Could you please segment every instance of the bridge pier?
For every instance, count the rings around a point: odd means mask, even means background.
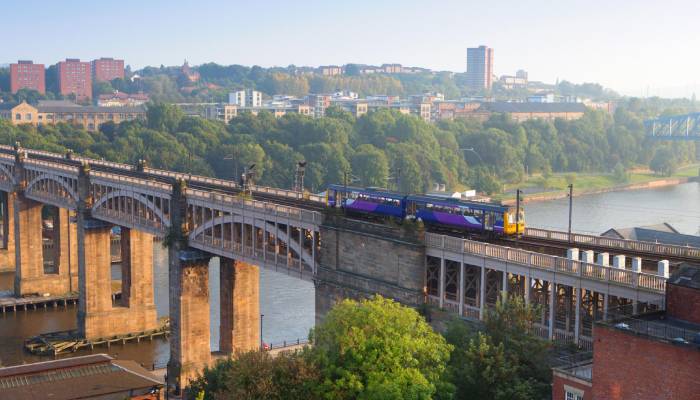
[[[178,251],[176,246],[171,248],[169,271],[170,285],[169,298],[171,336],[170,337],[170,358],[167,369],[168,386],[184,389],[204,367],[208,366],[211,360],[210,336],[209,291],[208,287],[210,254],[191,249]]]
[[[28,294],[37,293],[41,294],[48,293],[56,295],[64,294],[77,290],[77,233],[75,227],[70,225],[70,212],[66,209],[56,208],[53,221],[53,243],[50,248],[44,249],[43,232],[43,220],[42,216],[43,204],[26,198],[21,195],[14,195],[13,212],[15,265],[15,276],[14,289],[16,298]],[[54,267],[50,270],[46,270],[44,264],[45,256],[51,259]],[[51,253],[44,255],[45,250]]]
[[[157,325],[156,311],[153,297],[152,274],[152,248],[153,244],[151,235],[127,229],[123,229],[122,245],[127,250],[123,252],[123,267],[127,272],[127,277],[122,283],[123,297],[117,301],[113,301],[112,294],[111,263],[110,243],[112,224],[88,218],[79,232],[82,257],[79,263],[80,286],[78,320],[79,335],[84,338],[92,339],[156,329]]]
[[[221,257],[220,262],[220,330],[219,351],[225,353],[234,353],[240,351],[248,351],[257,349],[261,347],[260,328],[260,309],[259,268],[254,265]]]
[[[15,254],[14,233],[14,209],[15,193],[0,192],[0,224],[2,224],[2,235],[0,239],[0,270],[14,270],[16,258]]]

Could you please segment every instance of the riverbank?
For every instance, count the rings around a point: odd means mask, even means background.
[[[542,184],[544,180],[542,177],[532,177],[519,185],[512,185],[506,188],[506,193],[500,196],[493,196],[508,205],[515,205],[515,191],[518,186],[523,191],[522,198],[522,203],[561,199],[568,197],[568,185],[573,182],[574,188],[574,197],[586,195],[623,191],[649,189],[677,185],[689,182],[700,181],[700,164],[693,164],[680,169],[670,177],[660,177],[650,171],[640,170],[628,173],[627,182],[622,184],[611,175],[597,174],[556,174],[546,180],[546,185],[549,189],[544,189]]]

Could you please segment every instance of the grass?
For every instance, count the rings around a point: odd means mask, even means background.
[[[681,168],[669,177],[659,176],[650,171],[643,171],[637,170],[628,174],[628,180],[624,182],[617,180],[612,174],[565,173],[559,174],[553,174],[547,181],[547,188],[543,188],[543,178],[539,175],[527,177],[523,182],[505,185],[505,193],[494,195],[493,198],[499,200],[507,200],[515,198],[515,190],[519,188],[529,195],[540,194],[544,193],[553,194],[564,193],[567,189],[569,183],[573,182],[575,191],[579,192],[587,192],[635,184],[645,183],[657,180],[698,176],[698,168],[700,168],[700,164],[691,164]]]

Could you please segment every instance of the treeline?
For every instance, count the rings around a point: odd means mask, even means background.
[[[130,121],[119,124],[104,123],[98,132],[89,132],[68,124],[38,127],[24,126],[12,127],[8,121],[0,121],[0,143],[11,144],[19,140],[23,146],[61,152],[70,149],[80,154],[133,164],[142,158],[155,167],[233,179],[237,179],[245,168],[255,164],[256,183],[283,188],[291,188],[297,161],[307,160],[305,187],[314,192],[322,191],[329,183],[343,183],[346,177],[357,185],[387,187],[406,192],[424,192],[437,183],[445,183],[448,188],[456,189],[468,186],[491,193],[498,192],[504,182],[520,182],[529,174],[548,174],[554,172],[610,173],[639,165],[656,165],[651,161],[669,160],[657,170],[669,174],[677,166],[697,159],[695,144],[684,142],[670,143],[652,142],[645,138],[641,118],[646,108],[630,103],[619,107],[612,116],[600,111],[589,111],[579,120],[550,122],[535,120],[517,123],[505,115],[495,115],[483,123],[473,120],[448,121],[431,124],[411,115],[404,115],[392,110],[379,110],[356,119],[342,109],[330,107],[325,118],[316,119],[291,113],[279,119],[264,111],[256,116],[245,112],[226,125],[220,122],[185,116],[175,105],[153,104],[148,108],[147,121]]]

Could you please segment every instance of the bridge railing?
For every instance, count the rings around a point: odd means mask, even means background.
[[[314,224],[320,224],[322,221],[322,216],[320,212],[306,210],[299,208],[280,205],[272,203],[248,199],[242,197],[207,191],[187,188],[186,195],[192,197],[214,202],[226,206],[236,206],[248,211],[259,212],[272,216],[276,216],[293,219]]]
[[[571,233],[571,243],[579,245],[583,244],[604,247],[670,256],[696,258],[700,258],[700,248],[639,241],[621,239],[576,233]],[[542,229],[538,228],[528,227],[525,230],[525,236],[530,237],[551,240],[569,242],[569,236],[567,232]]]
[[[472,254],[515,263],[527,266],[605,282],[613,282],[622,285],[645,289],[656,292],[664,292],[666,281],[664,277],[653,274],[588,263],[570,259],[513,248],[431,233],[425,233],[425,242],[427,247],[440,249],[460,254]]]

